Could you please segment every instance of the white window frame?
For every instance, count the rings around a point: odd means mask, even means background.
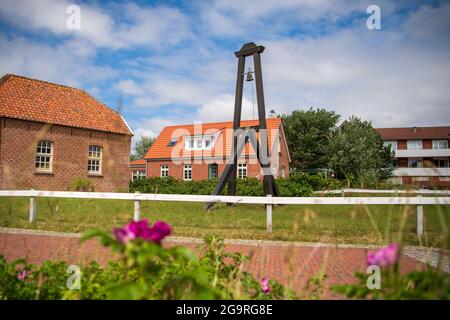
[[[423,149],[423,141],[421,140],[407,140],[407,149],[410,150],[419,150]],[[417,147],[420,143],[420,147],[418,149]],[[415,147],[414,148],[411,146],[415,145]]]
[[[423,159],[421,158],[408,158],[408,168],[423,168]],[[413,161],[416,160],[418,161],[418,166],[416,167],[411,166],[411,161]],[[419,165],[420,163],[420,167]]]
[[[186,137],[185,140],[185,149],[188,150],[210,150],[212,147],[213,142],[214,138],[213,136],[206,135],[204,136],[194,136]]]
[[[102,158],[103,150],[102,146],[96,145],[89,145],[88,150],[88,174],[91,175],[101,175],[102,173]],[[99,170],[92,170],[92,166],[97,167],[97,165]],[[93,161],[98,161],[98,164],[92,164]]]
[[[391,150],[397,150],[398,146],[398,144],[397,140],[386,140],[383,142],[384,146],[392,145],[391,146]]]
[[[432,147],[434,149],[448,149],[448,140],[440,139],[442,140],[433,140],[432,143],[433,144]],[[446,146],[442,147],[440,146],[441,142],[442,143]]]
[[[145,177],[145,170],[141,170],[137,169],[138,170],[132,170],[132,181],[134,181],[140,179],[144,179]]]
[[[450,176],[440,176],[439,179],[439,181],[444,182],[449,182],[450,180]]]
[[[169,165],[167,165],[163,164],[165,165],[160,165],[160,176],[161,178],[165,177],[169,177]]]
[[[217,163],[211,163],[209,164],[208,165],[208,179],[214,179],[219,178],[219,168]],[[214,178],[212,175],[213,170],[211,169],[214,167],[216,169]]]
[[[246,163],[240,163],[242,164],[238,164],[237,173],[237,177],[243,179],[247,178],[248,174],[248,168]]]
[[[183,167],[183,180],[186,181],[191,181],[192,179],[192,165],[190,164],[185,164]]]
[[[37,143],[36,147],[35,168],[36,173],[37,172],[42,172],[49,173],[53,172],[53,142],[48,140],[41,140]],[[44,159],[48,158],[49,160],[47,161]],[[48,168],[46,168],[46,164],[48,164]],[[45,148],[46,152],[43,152]],[[49,150],[51,152],[47,152]]]

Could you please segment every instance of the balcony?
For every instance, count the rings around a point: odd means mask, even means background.
[[[412,149],[410,150],[395,150],[395,157],[399,158],[418,157],[450,157],[450,149]]]
[[[394,176],[450,176],[450,168],[398,168],[394,170]]]

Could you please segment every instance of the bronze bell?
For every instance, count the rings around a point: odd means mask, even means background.
[[[247,75],[246,80],[247,81],[249,82],[254,80],[253,78],[251,69],[249,67],[249,71],[245,74]]]

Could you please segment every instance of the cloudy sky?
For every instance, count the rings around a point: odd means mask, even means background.
[[[345,118],[351,115],[363,117],[379,127],[402,126],[450,125],[450,3],[445,1],[395,1],[287,0],[143,1],[0,0],[0,75],[12,73],[83,88],[114,109],[119,109],[137,135],[156,135],[164,125],[232,119],[237,59],[233,53],[245,43],[252,41],[267,47],[262,56],[264,86],[267,110],[273,109],[278,113],[287,113],[295,109],[317,107],[334,110]],[[369,30],[365,22],[370,15],[366,11],[370,4],[377,4],[381,11],[381,30]],[[243,118],[252,119],[254,105],[251,84],[245,82]],[[67,7],[78,4],[81,12],[80,29],[69,29]]]

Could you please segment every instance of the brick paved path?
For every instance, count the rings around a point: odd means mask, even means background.
[[[328,277],[325,283],[326,287],[338,283],[351,283],[354,279],[353,275],[355,271],[365,271],[366,248],[345,247],[328,245],[291,245],[259,241],[235,241],[229,240],[225,250],[232,252],[240,252],[251,257],[245,266],[245,270],[253,273],[256,278],[266,277],[277,280],[301,293],[307,280],[319,272],[323,267]],[[72,234],[59,235],[55,234],[41,234],[29,231],[19,233],[11,231],[0,230],[0,254],[5,256],[9,260],[25,258],[32,263],[39,263],[45,260],[64,260],[74,264],[86,262],[93,259],[104,265],[111,256],[109,250],[101,246],[96,239],[80,244],[78,235]],[[418,268],[422,269],[425,265],[407,256],[401,256],[401,272],[411,271]],[[177,238],[167,241],[164,245],[177,245],[181,243],[195,249],[199,241],[195,239],[184,239]],[[328,293],[327,298],[336,298],[334,294]]]

